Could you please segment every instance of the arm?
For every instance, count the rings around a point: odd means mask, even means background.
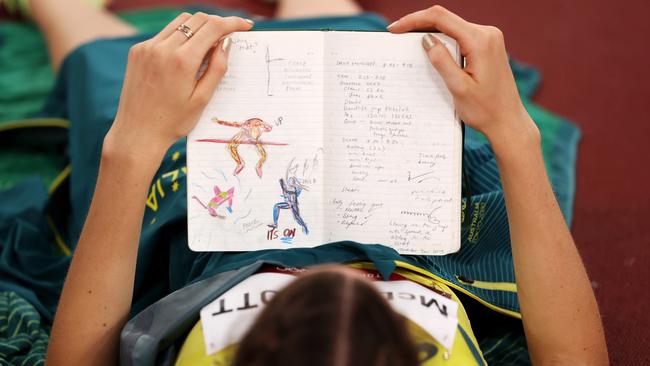
[[[606,365],[608,358],[603,331],[597,305],[582,261],[561,213],[547,177],[542,157],[539,131],[521,103],[508,63],[503,37],[499,29],[469,23],[441,7],[435,7],[408,15],[389,27],[390,32],[399,33],[416,29],[437,29],[456,39],[467,62],[465,70],[458,67],[442,44],[429,36],[423,37],[423,45],[433,65],[438,71],[453,95],[459,115],[470,126],[484,133],[490,141],[497,159],[503,186],[509,223],[515,272],[523,324],[532,361],[541,365]]]
[[[508,215],[518,294],[527,341],[533,361],[540,364],[603,365],[608,363],[608,359],[603,330],[597,304],[584,266],[558,205],[546,174],[538,135],[512,137],[519,142],[512,143],[505,139],[493,143],[502,179]]]
[[[281,179],[280,177],[279,182],[281,186],[281,189],[283,194],[287,192],[287,189],[285,181],[282,177]]]
[[[231,122],[219,120],[219,119],[215,117],[211,119],[214,123],[230,127],[238,127],[238,128],[242,127],[242,123],[236,122]]]
[[[104,140],[97,184],[87,217],[69,269],[54,322],[46,361],[48,365],[108,365],[116,363],[121,329],[128,316],[132,300],[138,245],[148,187],[166,151],[172,143],[192,129],[226,69],[228,44],[219,40],[226,34],[250,29],[251,25],[240,18],[220,18],[198,13],[194,15],[182,14],[152,39],[135,46],[130,51],[124,85],[116,118]],[[219,47],[212,53],[207,71],[196,81],[197,71],[205,55],[215,46]],[[198,29],[190,40],[175,29],[184,23]]]

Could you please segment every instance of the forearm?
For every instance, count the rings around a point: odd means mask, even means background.
[[[95,365],[114,364],[118,353],[119,334],[128,316],[131,304],[139,239],[144,210],[147,189],[160,160],[149,162],[138,160],[128,154],[105,149],[100,166],[97,183],[91,206],[66,279],[54,323],[47,359],[49,365],[90,364]]]
[[[492,140],[500,172],[507,209],[518,293],[524,326],[531,357],[535,364],[581,364],[598,365],[607,363],[607,355],[602,327],[597,305],[585,269],[554,195],[544,167],[539,132],[535,129]]]
[[[237,122],[232,122],[220,120],[216,118],[213,118],[212,121],[217,124],[224,125],[222,126],[237,127],[241,127],[242,124]]]

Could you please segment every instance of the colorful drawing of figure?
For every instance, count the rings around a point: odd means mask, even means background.
[[[297,178],[291,176],[286,179],[282,178],[279,180],[284,200],[283,202],[276,203],[273,208],[273,224],[267,225],[272,228],[277,228],[280,211],[282,209],[290,209],[296,223],[301,226],[304,233],[308,235],[309,231],[306,224],[300,215],[298,198],[303,190],[307,190],[305,186],[301,185]]]
[[[269,132],[273,129],[271,125],[258,118],[252,118],[242,122],[229,122],[220,120],[213,117],[212,122],[225,126],[240,128],[240,131],[235,134],[227,146],[233,159],[237,164],[233,175],[238,175],[244,168],[245,164],[238,151],[239,145],[243,143],[246,144],[254,144],[260,157],[256,167],[257,176],[262,177],[262,169],[267,157],[267,154],[264,148],[264,143],[259,139],[264,132]]]
[[[213,190],[215,195],[206,205],[196,196],[191,196],[205,209],[206,209],[211,216],[224,219],[226,218],[226,216],[218,214],[217,209],[223,204],[227,202],[226,210],[230,213],[232,213],[232,203],[234,195],[234,187],[233,187],[226,191],[221,191],[219,187],[215,185]]]

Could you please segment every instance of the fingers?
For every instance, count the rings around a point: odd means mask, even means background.
[[[477,25],[468,22],[441,6],[437,5],[428,9],[409,14],[388,26],[388,30],[393,33],[402,33],[414,30],[438,30],[457,40],[461,48],[467,48],[467,44],[472,44],[479,30]],[[475,81],[453,59],[445,45],[432,34],[425,34],[422,43],[432,64],[443,79],[449,90],[456,96],[462,95]]]
[[[409,14],[403,17],[389,26],[388,30],[393,33],[402,33],[414,30],[438,30],[454,38],[461,44],[470,42],[475,32],[475,25],[466,21],[441,6],[437,5],[430,8]]]
[[[192,15],[186,12],[179,14],[176,18],[160,31],[157,35],[152,38],[153,41],[161,41],[168,38],[172,33],[172,32],[176,31],[178,27],[191,18]]]
[[[240,31],[246,31],[252,28],[254,22],[238,17],[228,17],[222,18],[215,16],[211,16],[209,20],[202,26],[200,30],[195,33],[193,37],[181,46],[181,52],[188,54],[195,54],[202,57],[224,36],[233,32]]]
[[[197,100],[201,104],[207,104],[218,84],[221,80],[227,70],[228,59],[228,55],[231,44],[230,38],[225,38],[218,43],[211,55],[209,61],[207,68],[202,76],[197,83],[191,98]]]
[[[427,53],[430,61],[442,78],[450,91],[455,96],[461,96],[469,89],[474,81],[456,62],[452,57],[445,45],[433,35],[429,33],[423,36],[422,44]]]
[[[201,12],[197,12],[184,22],[181,24],[188,27],[192,33],[193,38],[200,29],[210,18],[210,16],[206,14]],[[174,29],[163,42],[165,44],[173,47],[177,47],[183,44],[188,41],[188,37],[182,32],[174,28]]]

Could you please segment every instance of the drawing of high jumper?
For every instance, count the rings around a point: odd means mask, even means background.
[[[242,171],[245,165],[245,163],[239,154],[238,150],[239,146],[242,142],[253,142],[256,147],[260,158],[256,166],[257,176],[262,177],[262,167],[267,158],[267,154],[260,140],[261,135],[265,132],[269,132],[273,129],[271,125],[258,118],[251,118],[242,123],[222,121],[217,118],[213,118],[213,122],[221,125],[240,128],[240,131],[235,134],[228,145],[228,148],[233,159],[237,164],[234,173],[236,175]]]
[[[261,178],[263,173],[262,169],[267,157],[267,153],[263,145],[270,145],[283,146],[288,145],[283,143],[275,143],[263,141],[261,139],[262,134],[272,130],[272,126],[259,118],[250,118],[243,122],[230,122],[221,120],[215,117],[211,120],[216,124],[231,127],[235,127],[240,129],[230,140],[210,139],[200,139],[196,141],[201,142],[226,143],[231,156],[237,165],[234,171],[234,175],[238,175],[245,167],[245,163],[239,153],[238,149],[241,144],[255,145],[259,156],[259,160],[256,166],[257,175]]]
[[[307,226],[300,214],[298,199],[303,190],[308,190],[308,187],[300,183],[299,179],[295,175],[297,166],[290,165],[285,178],[280,178],[279,182],[282,190],[283,201],[275,204],[273,208],[273,224],[267,225],[272,228],[277,228],[280,211],[282,209],[290,209],[296,223],[301,226],[304,233],[308,235],[309,231]]]
[[[226,207],[229,213],[232,213],[232,204],[234,193],[234,187],[233,187],[226,191],[221,191],[219,187],[215,185],[213,189],[215,196],[205,205],[197,196],[191,196],[205,209],[206,209],[211,216],[224,219],[227,217],[217,213],[217,209],[223,204],[227,202],[228,204]]]

